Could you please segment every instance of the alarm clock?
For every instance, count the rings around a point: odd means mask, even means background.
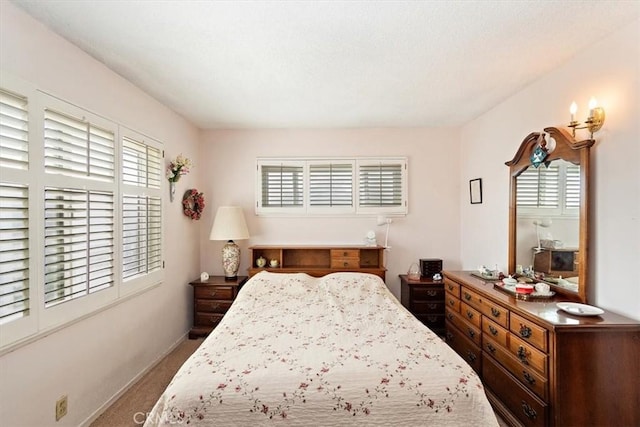
[[[209,274],[206,272],[202,272],[200,276],[200,280],[203,282],[208,280],[209,278]]]

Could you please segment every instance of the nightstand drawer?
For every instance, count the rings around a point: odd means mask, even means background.
[[[200,312],[217,313],[224,314],[228,310],[232,303],[231,301],[202,299],[197,299],[195,302],[195,308],[196,312]]]
[[[348,268],[349,269],[355,269],[359,268],[360,264],[359,258],[335,258],[331,257],[331,268],[334,269]]]
[[[433,313],[436,314],[444,314],[444,301],[432,301],[434,302],[426,301],[423,302],[412,302],[411,306],[412,312],[416,315]]]
[[[216,286],[199,286],[194,288],[194,297],[197,299],[206,299],[229,300],[234,300],[234,287]]]
[[[217,326],[222,319],[224,315],[222,314],[206,313],[202,313],[196,312],[195,314],[196,324],[199,326],[208,326],[213,327]]]
[[[413,301],[425,301],[436,300],[440,301],[444,300],[445,295],[444,289],[440,288],[428,287],[413,287],[411,295]]]

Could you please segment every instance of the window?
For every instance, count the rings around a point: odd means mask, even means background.
[[[116,302],[122,297],[160,282],[162,278],[162,144],[125,128],[102,117],[38,91],[26,83],[3,76],[3,86],[0,90],[0,347],[5,347],[65,324]]]
[[[277,215],[281,214],[316,215],[398,214],[403,215],[407,213],[407,158],[282,159],[260,158],[257,163],[256,213],[260,215]]]
[[[580,204],[580,166],[561,160],[556,160],[545,166],[544,164],[537,168],[530,166],[517,177],[517,200],[518,212],[522,214],[540,214],[542,209],[547,215],[570,216],[577,215]]]

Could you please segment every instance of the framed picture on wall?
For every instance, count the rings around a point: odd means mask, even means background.
[[[476,179],[469,180],[470,192],[470,204],[482,204],[482,181],[481,177]]]

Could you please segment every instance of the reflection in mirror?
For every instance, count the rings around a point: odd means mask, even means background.
[[[541,165],[537,168],[529,166],[517,177],[516,192],[517,205],[516,226],[516,264],[525,268],[532,268],[538,277],[544,277],[544,280],[571,291],[577,292],[580,284],[578,265],[580,220],[579,216],[580,196],[580,166],[558,159]]]

